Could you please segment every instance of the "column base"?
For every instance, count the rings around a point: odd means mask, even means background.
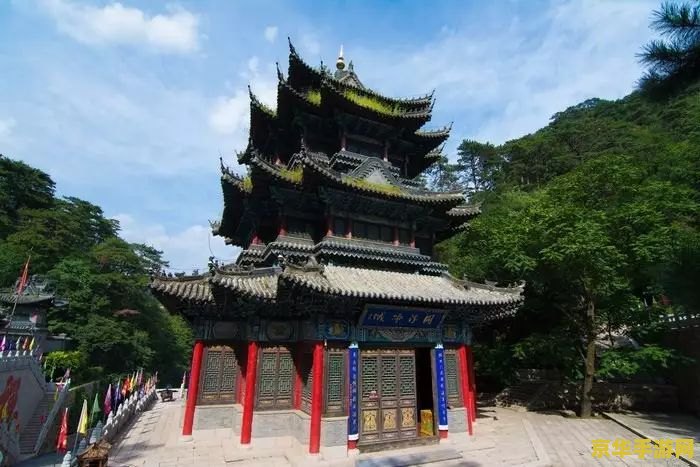
[[[439,437],[440,439],[444,439],[448,438],[448,430],[444,429],[446,430],[439,430]]]
[[[348,450],[350,450],[357,449],[357,445],[358,441],[356,440],[348,440],[347,446]]]

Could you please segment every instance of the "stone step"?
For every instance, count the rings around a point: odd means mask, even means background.
[[[356,467],[404,467],[424,465],[440,462],[462,460],[463,456],[453,449],[436,449],[434,450],[428,450],[418,453],[391,455],[359,459],[355,463]]]

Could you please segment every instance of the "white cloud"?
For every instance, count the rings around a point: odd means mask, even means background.
[[[41,5],[54,19],[60,31],[81,42],[88,44],[108,44],[145,46],[153,50],[171,53],[188,53],[198,50],[198,30],[199,20],[196,15],[180,7],[169,7],[167,13],[150,16],[139,9],[125,6],[117,2],[100,7],[75,3],[68,0],[41,0]]]
[[[221,134],[230,135],[244,133],[249,122],[249,96],[244,90],[237,90],[232,97],[219,97],[214,105],[213,109],[209,117],[209,123],[212,129]]]
[[[320,53],[321,49],[321,45],[319,40],[312,34],[304,34],[301,38],[301,47],[303,52],[310,55],[310,60],[315,60]]]
[[[236,141],[244,143],[246,141],[250,118],[250,103],[248,92],[243,89],[236,89],[232,96],[219,96],[216,100],[209,115],[209,126],[218,133],[224,135],[232,135],[236,137]],[[272,108],[276,108],[277,81],[272,79],[276,74],[273,63],[267,64],[261,72],[258,56],[253,56],[247,62],[247,68],[240,73],[241,77],[251,83],[251,87],[257,98]]]
[[[267,41],[271,43],[274,43],[278,34],[278,27],[276,26],[267,26],[264,30],[264,36]]]
[[[142,223],[129,214],[123,213],[111,217],[120,221],[122,237],[131,242],[144,243],[163,251],[165,260],[169,262],[171,271],[191,273],[193,269],[206,270],[209,256],[215,256],[218,260],[228,263],[234,261],[241,248],[225,245],[222,237],[212,236],[210,227],[202,225],[192,225],[175,232],[168,231],[162,224],[154,223]]]
[[[485,24],[479,27],[445,27],[430,41],[416,50],[403,47],[363,50],[355,60],[357,73],[366,85],[392,89],[387,94],[417,95],[436,88],[436,114],[447,114],[456,120],[450,144],[456,145],[464,136],[498,143],[530,133],[547,124],[554,113],[592,97],[617,99],[632,91],[641,71],[635,55],[650,36],[648,26],[649,14],[657,5],[655,1],[633,2],[611,2],[576,0],[569,2],[553,2],[532,21],[522,21],[515,17],[497,24]],[[387,81],[386,76],[400,76],[401,80]],[[445,123],[434,117],[434,125]]]
[[[12,118],[0,118],[0,143],[8,143],[12,136],[13,130],[17,122]]]

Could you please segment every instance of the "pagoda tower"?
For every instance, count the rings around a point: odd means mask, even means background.
[[[224,206],[221,220],[212,224],[213,232],[243,249],[234,264],[219,264],[212,259],[209,272],[199,276],[154,278],[150,287],[167,308],[188,318],[196,334],[182,433],[190,436],[194,430],[230,427],[243,444],[303,446],[311,454],[320,453],[327,458],[352,454],[357,449],[375,449],[430,442],[471,432],[476,410],[471,344],[473,325],[515,314],[522,301],[522,287],[502,288],[455,279],[434,257],[433,246],[465,226],[480,211],[459,192],[430,192],[419,176],[437,160],[451,128],[425,130],[435,102],[433,94],[407,99],[389,98],[365,87],[341,51],[334,70],[307,65],[290,42],[289,65],[286,78],[278,69],[277,107],[271,110],[250,93],[250,133],[247,148],[237,156],[239,164],[247,166],[249,172],[243,177],[221,163]]]

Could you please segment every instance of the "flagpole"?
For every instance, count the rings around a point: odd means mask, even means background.
[[[31,257],[31,253],[30,253],[27,260],[22,274],[20,278],[20,282],[19,287],[16,291],[16,295],[15,300],[12,311],[9,318],[7,326],[5,326],[6,332],[7,335],[7,328],[11,324],[19,299],[20,294],[24,288],[28,279],[28,272],[29,262]]]

